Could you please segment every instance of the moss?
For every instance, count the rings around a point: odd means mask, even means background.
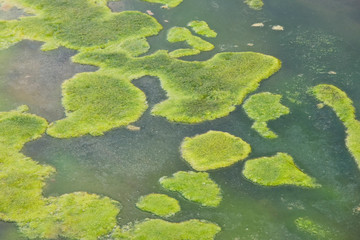
[[[244,2],[251,8],[255,10],[261,10],[264,4],[262,0],[245,0]]]
[[[186,56],[196,55],[200,53],[200,51],[196,49],[178,49],[176,50],[175,50],[169,53],[169,56],[173,58],[178,58]]]
[[[317,239],[333,239],[334,236],[332,231],[315,222],[309,218],[307,217],[300,217],[295,220],[295,224],[297,228],[301,231],[305,232],[311,235]]]
[[[217,33],[209,27],[207,23],[204,21],[192,21],[188,23],[188,26],[192,28],[194,32],[200,35],[207,36],[205,37],[215,38],[217,35]]]
[[[148,219],[144,221],[139,223],[138,223],[126,230],[118,228],[115,230],[111,237],[116,240],[124,239],[125,240],[144,240],[142,239],[151,240],[213,240],[215,236],[221,229],[218,225],[207,221],[194,219],[183,222],[177,223],[173,223],[158,219]]]
[[[208,173],[198,173],[189,171],[189,172],[180,171],[172,175],[174,177],[163,177],[159,180],[161,185],[166,189],[179,192],[183,197],[191,201],[197,202],[204,206],[215,207],[219,205],[222,199],[219,186],[210,178]]]
[[[181,27],[172,27],[168,32],[167,36],[167,40],[172,43],[177,42],[181,42],[186,41],[189,45],[195,49],[202,51],[209,51],[213,49],[214,47],[215,46],[199,37],[192,35],[192,33],[187,28]]]
[[[251,127],[256,130],[259,134],[266,138],[275,138],[278,136],[267,127],[267,121],[271,120],[275,120],[283,115],[289,114],[289,109],[285,106],[280,103],[282,96],[274,94],[267,92],[262,93],[254,94],[245,101],[243,107],[246,113],[251,119],[255,120],[255,122]]]
[[[243,174],[246,178],[255,183],[266,186],[292,185],[310,188],[315,188],[320,186],[315,180],[304,173],[296,166],[291,156],[285,153],[278,153],[274,156],[270,157],[263,157],[255,159],[249,160],[246,162],[243,170]]]
[[[140,209],[144,211],[150,212],[159,216],[164,217],[169,217],[175,214],[181,210],[179,204],[177,200],[168,196],[164,194],[148,194],[150,195],[143,196],[140,198],[136,204],[136,206]]]
[[[351,153],[360,169],[360,123],[355,117],[355,109],[352,100],[347,96],[345,92],[336,87],[332,85],[325,84],[321,84],[316,86],[311,89],[312,94],[320,101],[334,110],[336,114],[343,123],[346,128],[347,137],[345,141],[348,149]]]
[[[182,3],[183,0],[142,0],[145,1],[155,3],[165,4],[166,5],[172,8],[177,6],[181,3]]]
[[[207,133],[190,138],[189,137],[185,138],[182,144],[181,148],[182,156],[195,170],[200,171],[204,171],[216,169],[230,166],[235,163],[246,158],[251,151],[250,145],[241,139],[230,134],[225,132],[213,131],[206,132]]]

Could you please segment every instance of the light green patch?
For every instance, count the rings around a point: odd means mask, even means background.
[[[255,183],[266,186],[292,185],[310,188],[320,187],[320,185],[316,183],[315,179],[312,178],[301,171],[295,164],[292,157],[285,153],[278,153],[274,156],[270,157],[263,157],[255,159],[249,160],[246,162],[243,170],[243,174],[246,178]]]
[[[150,49],[150,45],[149,44],[145,38],[142,38],[138,39],[131,39],[127,40],[120,44],[120,49],[122,49],[128,52],[130,55],[135,57],[145,53]]]
[[[190,138],[189,137],[185,138],[181,146],[182,157],[197,171],[204,171],[216,169],[230,166],[237,162],[246,158],[250,154],[251,150],[251,146],[240,138],[225,132],[213,131],[209,131],[209,132]]]
[[[209,27],[207,23],[204,21],[192,21],[188,23],[188,26],[192,28],[194,32],[200,35],[212,38],[215,38],[217,35],[217,33]]]
[[[196,49],[178,49],[176,50],[175,50],[169,53],[169,56],[173,58],[178,58],[186,56],[196,55],[200,53],[200,51]]]
[[[261,10],[264,4],[262,0],[245,0],[244,2],[252,9],[257,10]]]
[[[280,103],[282,96],[274,94],[267,92],[262,93],[254,94],[247,99],[244,104],[243,107],[246,113],[251,119],[255,120],[255,123],[251,126],[255,130],[261,135],[266,138],[275,138],[278,136],[267,127],[267,121],[271,120],[275,120],[283,115],[289,114],[290,110],[285,106]]]
[[[352,100],[347,96],[345,92],[336,87],[332,85],[325,84],[321,84],[316,86],[311,89],[312,94],[320,101],[334,110],[336,114],[343,123],[346,128],[347,137],[346,138],[346,145],[348,149],[351,153],[360,169],[360,123],[355,117],[355,109]]]
[[[166,189],[179,192],[183,197],[191,201],[199,203],[203,206],[216,207],[219,205],[222,199],[219,186],[210,178],[208,173],[202,172],[188,172],[180,171],[172,175],[174,177],[162,177],[159,181],[162,186]]]
[[[154,3],[158,3],[162,4],[167,5],[167,6],[172,8],[177,6],[181,3],[182,3],[183,0],[142,0],[144,1]]]
[[[296,218],[295,223],[296,227],[301,231],[305,232],[311,235],[317,239],[333,239],[334,235],[333,236],[333,232],[319,224],[310,219],[306,217]]]
[[[195,49],[202,51],[209,51],[213,49],[214,47],[215,46],[199,37],[193,35],[187,28],[181,27],[172,27],[168,32],[167,36],[167,40],[172,43],[177,42],[181,42],[186,41],[188,45],[189,45]]]
[[[222,230],[218,225],[204,220],[200,220],[194,219],[183,222],[177,223],[173,223],[158,219],[148,219],[144,221],[139,223],[138,223],[133,226],[129,226],[122,229],[118,228],[117,227],[111,236],[113,240],[182,240],[213,240],[216,234]]]
[[[163,217],[169,217],[175,214],[181,210],[180,206],[177,200],[168,196],[164,194],[148,194],[150,195],[142,196],[136,204],[136,206],[140,209],[144,211],[150,212],[156,215]]]

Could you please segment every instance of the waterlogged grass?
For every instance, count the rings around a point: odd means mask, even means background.
[[[116,216],[119,212],[119,208],[116,202],[108,198],[102,198],[96,195],[84,193],[78,193],[66,194],[59,197],[54,197],[44,198],[42,195],[42,190],[48,177],[56,171],[53,167],[38,164],[19,152],[25,143],[38,138],[44,133],[47,126],[46,120],[35,115],[26,113],[27,107],[23,106],[14,111],[0,113],[0,163],[1,167],[0,176],[0,219],[5,221],[14,222],[19,226],[21,232],[28,238],[54,239],[60,236],[73,239],[97,239],[99,236],[107,234],[116,226]]]
[[[177,42],[182,42],[184,41],[189,45],[195,49],[199,50],[200,51],[209,51],[213,49],[214,47],[215,46],[199,37],[195,36],[191,33],[189,29],[182,27],[172,27],[168,32],[167,36],[167,40],[172,43]]]
[[[183,141],[181,148],[182,156],[195,170],[200,171],[204,171],[216,169],[230,166],[237,162],[246,158],[250,154],[251,150],[250,145],[241,139],[230,134],[225,132],[214,131],[210,131],[204,134],[198,135],[192,138],[186,137]]]
[[[267,125],[267,121],[274,120],[282,116],[290,113],[290,109],[280,103],[282,96],[274,94],[267,92],[262,93],[254,94],[247,99],[244,104],[243,107],[246,113],[251,119],[255,120],[255,122],[251,127],[258,132],[262,136],[266,138],[276,138],[278,137],[274,132],[269,129]]]
[[[206,37],[215,38],[217,35],[217,33],[209,27],[207,23],[204,21],[192,21],[188,23],[188,26],[192,28],[194,32],[198,34]]]
[[[278,153],[274,156],[270,157],[263,157],[255,159],[249,160],[246,162],[243,170],[243,174],[246,178],[255,183],[266,186],[292,185],[304,187],[309,188],[313,188],[320,187],[320,185],[316,183],[315,179],[312,178],[301,171],[295,164],[292,157],[285,153]]]
[[[136,224],[132,226],[131,225],[122,229],[118,228],[115,230],[111,236],[111,239],[118,240],[174,240],[213,240],[216,234],[222,230],[218,225],[207,221],[194,219],[183,222],[177,223],[173,223],[158,219],[148,219],[144,221]]]
[[[136,206],[140,209],[144,211],[150,212],[156,215],[163,217],[169,217],[175,214],[181,210],[180,206],[177,200],[168,196],[164,194],[148,194],[150,195],[142,196],[136,204]]]
[[[261,10],[264,4],[262,0],[245,0],[244,2],[251,8],[255,10]]]
[[[172,175],[174,177],[162,177],[159,181],[162,186],[166,189],[173,191],[179,192],[183,197],[191,201],[199,203],[203,206],[216,207],[220,204],[222,198],[219,186],[210,178],[208,173],[202,172],[190,172],[180,171]]]
[[[348,149],[351,153],[360,169],[360,123],[355,117],[355,109],[352,100],[341,90],[335,86],[326,84],[321,84],[316,86],[311,89],[312,94],[320,101],[334,110],[336,114],[343,123],[346,128],[347,137],[345,142]]]
[[[296,227],[301,231],[302,231],[308,234],[317,239],[333,239],[334,237],[334,233],[329,229],[315,222],[309,218],[306,217],[296,218],[295,223]]]
[[[167,6],[172,8],[177,6],[181,3],[182,3],[183,0],[142,0],[144,1],[154,3],[158,3],[162,4],[167,5]]]
[[[200,53],[200,51],[196,49],[178,49],[176,50],[175,50],[169,53],[169,56],[173,58],[178,58],[186,56],[196,55]]]

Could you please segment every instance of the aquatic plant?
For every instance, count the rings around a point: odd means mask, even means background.
[[[269,129],[267,125],[267,121],[271,120],[275,120],[283,115],[289,114],[290,110],[285,106],[280,103],[282,96],[274,94],[267,92],[263,92],[261,93],[255,94],[251,96],[244,102],[243,107],[246,113],[251,119],[255,120],[254,125],[253,123],[252,128],[258,132],[262,136],[266,138],[276,138],[278,137],[274,132]]]
[[[261,10],[264,4],[262,0],[245,0],[244,2],[251,8],[255,10]]]
[[[215,46],[199,37],[193,35],[187,28],[181,27],[174,27],[170,29],[169,30],[167,36],[167,40],[172,43],[177,42],[181,42],[185,41],[186,43],[195,49],[196,49],[200,51],[209,51],[213,49],[214,47]]]
[[[169,53],[169,56],[173,58],[178,58],[186,56],[196,55],[200,53],[200,50],[194,49],[177,49]]]
[[[321,84],[312,88],[311,92],[317,99],[333,109],[336,114],[343,123],[346,128],[347,137],[345,142],[348,149],[354,158],[359,168],[360,168],[360,123],[355,117],[355,109],[352,100],[341,90],[335,86],[327,84]]]
[[[333,239],[334,233],[328,229],[310,219],[311,218],[305,217],[300,217],[295,220],[295,224],[297,228],[301,231],[305,232],[311,235],[317,239]]]
[[[163,217],[169,217],[175,214],[181,210],[179,203],[176,199],[170,197],[164,194],[157,194],[153,193],[145,196],[140,197],[140,198],[136,204],[136,206],[140,209],[144,211],[150,212],[156,215]]]
[[[132,226],[122,228],[124,229],[116,228],[111,235],[111,239],[118,240],[122,239],[131,240],[198,240],[213,240],[215,236],[222,229],[217,225],[208,221],[193,219],[183,222],[177,223],[173,223],[158,219],[147,219],[142,222],[138,223]]]
[[[194,32],[200,35],[207,36],[205,37],[215,38],[217,35],[217,33],[209,27],[207,23],[204,21],[192,21],[188,23],[188,26],[192,28]]]
[[[304,173],[296,166],[291,156],[285,153],[278,153],[274,156],[270,157],[263,157],[246,161],[244,168],[242,173],[246,178],[255,183],[266,186],[293,185],[310,188],[315,188],[320,186],[315,180]]]
[[[191,165],[191,167],[198,171],[204,171],[216,169],[230,166],[237,162],[246,158],[250,154],[251,150],[251,146],[240,138],[225,132],[215,131],[210,131],[204,134],[198,135],[192,138],[186,137],[183,141],[181,148],[182,157]]]
[[[194,172],[190,171],[188,172],[182,171],[173,174],[173,177],[162,177],[159,181],[162,187],[171,191],[176,191],[180,193],[183,197],[191,201],[199,203],[203,206],[215,207],[219,205],[222,199],[222,198],[219,186],[210,178],[208,173],[204,172]]]
[[[177,6],[181,3],[182,3],[183,0],[143,0],[143,1],[155,3],[159,3],[167,5],[167,6],[172,8]]]

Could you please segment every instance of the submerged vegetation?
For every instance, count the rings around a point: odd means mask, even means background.
[[[230,134],[225,132],[213,131],[206,132],[207,133],[190,138],[189,137],[185,138],[182,144],[181,148],[182,156],[195,170],[200,171],[204,171],[226,167],[230,166],[235,163],[246,158],[250,154],[251,150],[250,145],[241,139]]]
[[[244,2],[251,8],[255,10],[261,10],[264,4],[262,0],[245,0]]]
[[[315,180],[304,173],[296,166],[291,156],[285,153],[278,153],[274,156],[270,157],[263,157],[255,159],[249,160],[246,162],[243,170],[243,174],[246,178],[255,183],[266,186],[292,185],[310,188],[315,188],[320,186]]]
[[[352,100],[347,96],[345,92],[336,87],[332,85],[325,84],[321,84],[316,86],[311,89],[312,93],[317,99],[333,109],[346,128],[347,137],[346,138],[346,145],[349,150],[354,158],[359,168],[360,168],[360,123],[355,117],[355,109]]]
[[[163,177],[159,180],[161,185],[166,189],[179,192],[183,197],[191,201],[199,203],[203,206],[215,207],[219,205],[222,199],[219,186],[210,178],[208,173],[202,172],[188,172],[180,171],[172,175],[174,177]]]
[[[192,21],[188,23],[188,26],[192,28],[194,32],[200,35],[202,35],[206,37],[215,38],[217,35],[217,33],[209,27],[207,23],[204,21]]]
[[[256,130],[259,134],[266,138],[276,138],[278,137],[274,132],[269,129],[267,125],[267,121],[274,120],[284,115],[289,114],[289,109],[285,106],[280,103],[282,96],[274,94],[267,92],[262,93],[254,94],[247,99],[244,104],[243,107],[246,113],[251,119],[255,120],[255,122],[251,127]]]
[[[142,196],[136,204],[136,206],[140,209],[144,211],[150,212],[156,215],[163,217],[169,217],[175,214],[181,210],[179,204],[177,200],[168,196],[164,194],[148,194],[150,195]]]
[[[329,229],[326,228],[307,217],[300,217],[295,220],[295,224],[298,229],[308,234],[317,239],[334,239],[334,232]]]

